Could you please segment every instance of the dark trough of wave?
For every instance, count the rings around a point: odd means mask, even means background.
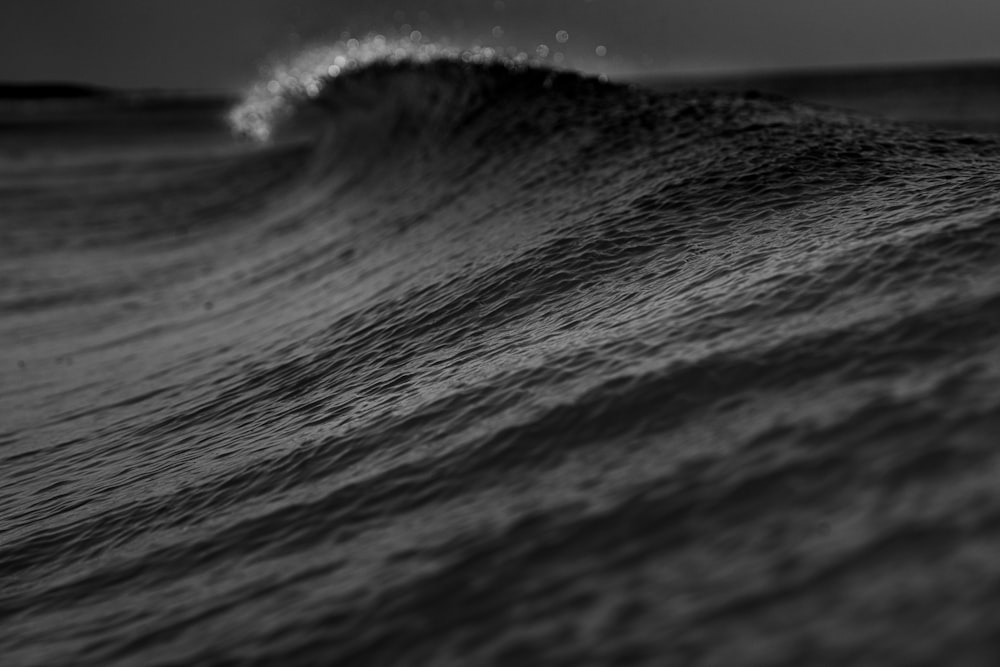
[[[259,148],[214,138],[204,111],[95,116],[84,135],[71,123],[20,123],[0,162],[0,341],[0,653],[4,665],[111,664],[990,664],[998,649],[1000,361],[1000,145],[996,139],[908,127],[758,95],[688,92],[659,95],[565,73],[443,63],[370,67],[331,83],[309,109],[323,117],[315,136],[293,131]]]

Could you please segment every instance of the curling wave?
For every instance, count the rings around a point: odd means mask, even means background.
[[[187,117],[134,118],[142,148],[116,148],[120,121],[59,129],[63,156],[27,169],[6,155],[0,272],[4,371],[0,394],[0,652],[6,664],[660,664],[910,662],[987,655],[992,651],[1000,497],[995,488],[1000,395],[1000,141],[905,127],[769,97],[694,91],[664,96],[534,64],[457,56],[413,57],[318,61],[319,77],[269,78],[231,115],[239,130],[269,143],[235,146],[207,143]],[[937,633],[914,633],[914,619],[940,619]]]

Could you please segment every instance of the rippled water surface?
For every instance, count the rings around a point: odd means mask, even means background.
[[[1000,144],[996,139],[901,126],[761,96],[697,92],[657,95],[572,74],[446,61],[366,66],[329,83],[307,106],[318,134],[288,131],[259,146],[209,133],[216,113],[196,106],[161,111],[90,109],[89,121],[9,126],[0,164],[0,659],[4,665],[256,663],[302,664],[995,664],[1000,604]]]

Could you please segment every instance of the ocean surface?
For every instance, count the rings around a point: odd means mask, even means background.
[[[221,104],[199,99],[103,98],[6,104],[0,134],[0,665],[13,666],[246,664],[445,665],[995,665],[1000,650],[1000,139],[897,123],[760,94],[701,91],[662,93],[541,67],[459,57],[360,64],[297,95],[273,85],[280,112],[251,98],[231,115],[245,138],[232,136]]]

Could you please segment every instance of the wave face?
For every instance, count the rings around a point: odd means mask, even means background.
[[[0,289],[3,372],[0,376],[0,654],[5,665],[257,663],[394,664],[987,664],[995,648],[996,588],[1000,583],[1000,449],[1000,143],[992,138],[935,133],[760,96],[695,92],[661,96],[568,73],[446,60],[371,64],[327,83],[268,145],[209,143],[179,111],[146,114],[126,130],[119,122],[22,127],[28,147],[3,152]],[[294,131],[310,113],[316,136]]]

